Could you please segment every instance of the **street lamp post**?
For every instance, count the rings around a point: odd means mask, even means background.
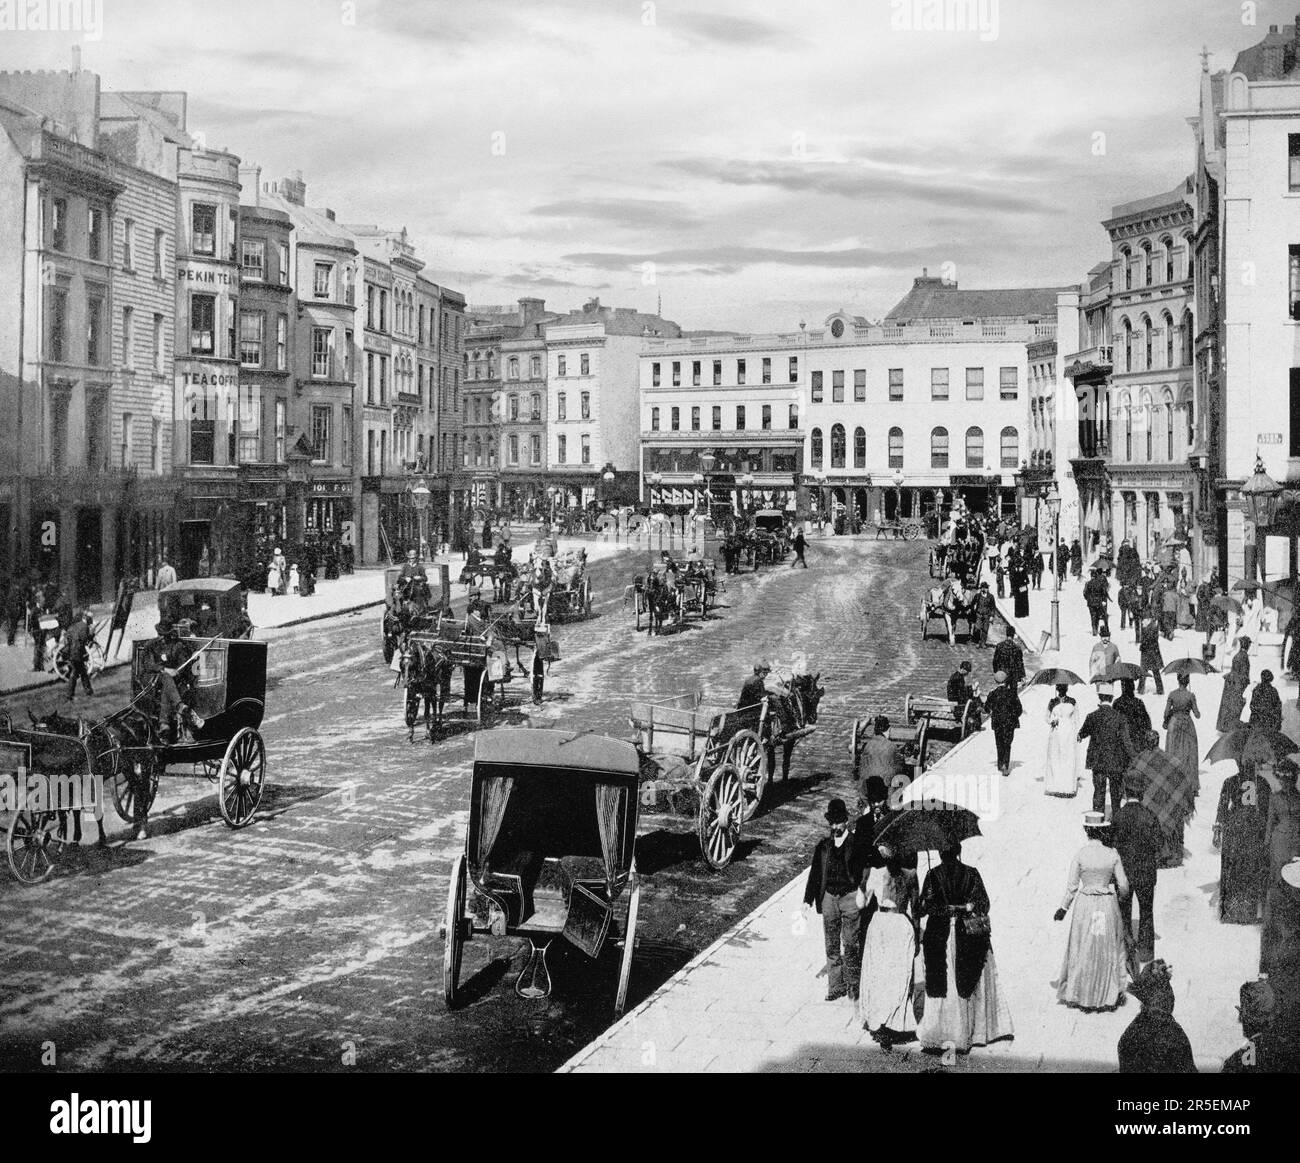
[[[756,479],[752,473],[746,473],[740,479],[740,483],[742,491],[740,500],[742,511],[747,511],[749,507],[753,502],[753,487]]]
[[[1266,473],[1261,457],[1257,455],[1254,473],[1241,488],[1255,531],[1254,541],[1255,565],[1258,569],[1260,583],[1265,581],[1265,563],[1259,550],[1260,542],[1260,530],[1271,527],[1274,521],[1278,503],[1282,493],[1282,487]],[[1253,573],[1246,580],[1253,583],[1255,579]]]
[[[1059,524],[1061,505],[1061,497],[1054,482],[1043,498],[1052,521],[1053,531],[1052,545],[1053,561],[1052,565],[1053,587],[1051,603],[1050,632],[1050,649],[1060,651],[1059,571],[1057,567],[1059,560],[1058,546],[1059,538]]]
[[[425,481],[422,477],[411,491],[412,500],[417,514],[417,532],[419,543],[419,560],[424,561],[424,552],[427,541],[427,514],[431,493]]]
[[[896,521],[902,521],[902,487],[904,480],[904,472],[900,469],[895,469],[891,478],[895,487],[896,493]]]

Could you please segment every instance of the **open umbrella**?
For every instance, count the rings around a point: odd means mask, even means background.
[[[1118,662],[1103,673],[1090,680],[1095,683],[1111,683],[1125,680],[1140,681],[1143,676],[1143,669],[1136,664],[1129,662]]]
[[[1240,613],[1242,608],[1240,603],[1233,599],[1225,595],[1217,595],[1210,601],[1212,606],[1225,612]]]
[[[1300,751],[1300,745],[1283,733],[1265,729],[1251,729],[1247,723],[1223,735],[1210,749],[1206,758],[1207,764],[1230,760],[1240,762],[1248,747],[1253,751],[1259,749],[1261,757],[1270,758],[1275,762]]]
[[[1257,583],[1251,582],[1244,579],[1239,579],[1230,587],[1230,591],[1236,591],[1240,590],[1249,592],[1259,588]]]
[[[1092,568],[1101,570],[1108,571],[1114,568],[1114,561],[1109,557],[1104,555],[1097,558],[1092,564]]]
[[[875,844],[888,842],[897,851],[907,853],[947,849],[968,838],[981,835],[978,818],[973,811],[937,801],[927,801],[896,812],[875,837]]]
[[[1029,681],[1029,685],[1043,685],[1047,686],[1068,685],[1083,685],[1086,681],[1071,670],[1060,668],[1046,668],[1037,672]]]
[[[1165,666],[1162,673],[1170,675],[1193,674],[1215,674],[1219,672],[1203,660],[1189,657],[1175,660]]]

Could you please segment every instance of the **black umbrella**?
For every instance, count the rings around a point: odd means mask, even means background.
[[[1114,562],[1109,556],[1099,556],[1093,563],[1092,568],[1105,571],[1108,571],[1114,568]]]
[[[1235,591],[1239,590],[1249,592],[1256,590],[1258,587],[1257,583],[1250,582],[1243,579],[1239,579],[1230,587],[1231,591]]]
[[[1230,760],[1240,762],[1247,749],[1254,751],[1258,748],[1263,758],[1271,757],[1274,762],[1300,751],[1300,745],[1285,734],[1267,729],[1251,729],[1248,724],[1244,724],[1223,735],[1210,749],[1206,757],[1207,764]]]
[[[1061,668],[1047,668],[1039,671],[1029,680],[1029,685],[1044,685],[1048,686],[1067,685],[1083,685],[1085,680],[1070,670]]]
[[[1140,681],[1144,675],[1141,667],[1133,663],[1127,662],[1118,662],[1101,674],[1094,677],[1091,681],[1095,683],[1111,683],[1126,680]]]
[[[968,838],[981,835],[978,818],[973,811],[938,801],[923,801],[895,813],[875,837],[875,844],[888,843],[898,852],[907,853],[947,849]]]
[[[1163,673],[1168,675],[1195,674],[1217,674],[1217,670],[1201,659],[1189,658],[1182,658],[1169,663],[1163,669]]]
[[[1237,613],[1241,612],[1241,606],[1239,602],[1225,595],[1217,595],[1212,599],[1210,604],[1214,607],[1223,611]]]

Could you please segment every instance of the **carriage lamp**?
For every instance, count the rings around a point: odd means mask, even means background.
[[[1052,548],[1053,558],[1053,587],[1051,604],[1050,635],[1049,645],[1052,650],[1060,651],[1059,580],[1057,545],[1059,541],[1059,523],[1062,499],[1054,481],[1045,491],[1042,499],[1045,504],[1053,526]]]

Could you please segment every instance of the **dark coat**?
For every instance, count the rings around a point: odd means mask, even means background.
[[[1078,737],[1089,741],[1085,764],[1089,770],[1115,774],[1124,772],[1137,751],[1132,740],[1126,718],[1110,704],[1103,704],[1085,718]]]
[[[1119,1073],[1197,1073],[1190,1044],[1186,1034],[1172,1016],[1161,1011],[1145,1007],[1120,1037],[1118,1045]]]
[[[760,675],[754,674],[743,685],[737,705],[738,708],[752,706],[761,703],[766,693],[764,680]]]
[[[1158,669],[1164,666],[1160,645],[1160,631],[1158,623],[1154,621],[1149,621],[1143,626],[1140,637],[1140,659],[1144,667],[1154,667]]]
[[[92,629],[83,617],[75,620],[67,630],[65,638],[69,657],[72,662],[84,662],[87,656],[89,643],[92,636]]]
[[[1115,710],[1123,715],[1129,726],[1130,736],[1135,744],[1145,741],[1147,735],[1152,729],[1152,722],[1148,711],[1143,701],[1135,695],[1122,695],[1112,704]]]
[[[1013,730],[1018,727],[1023,711],[1023,707],[1016,691],[1009,683],[998,687],[988,695],[986,705],[994,730]]]
[[[1117,809],[1112,816],[1111,836],[1115,849],[1119,854],[1129,881],[1135,887],[1155,884],[1164,835],[1154,814],[1139,802],[1128,802]]]
[[[929,917],[923,938],[926,990],[927,997],[946,998],[948,989],[946,948],[952,919],[946,906],[974,905],[974,912],[988,914],[990,901],[981,877],[977,870],[958,861],[952,866],[942,864],[927,873],[920,897],[919,914]],[[989,935],[969,935],[959,923],[956,946],[956,987],[959,998],[970,998],[982,974],[991,943]]]
[[[995,672],[1001,670],[1007,673],[1013,687],[1018,687],[1024,679],[1026,674],[1022,651],[1013,639],[1006,639],[995,647],[992,659],[992,665]]]
[[[1282,725],[1282,710],[1280,698],[1276,689],[1271,683],[1267,684],[1261,682],[1253,691],[1250,701],[1250,728],[1255,729],[1266,729],[1280,733]]]
[[[822,913],[822,900],[826,878],[826,862],[835,843],[829,836],[823,836],[815,847],[805,891],[804,903],[814,905],[818,913]],[[852,830],[845,842],[849,850],[848,857],[849,873],[856,887],[861,887],[867,865],[869,835],[859,836],[857,830]],[[869,828],[862,831],[869,832]]]
[[[1110,596],[1109,585],[1105,578],[1099,575],[1094,575],[1084,586],[1083,594],[1086,604],[1091,608],[1103,609],[1109,604]]]

